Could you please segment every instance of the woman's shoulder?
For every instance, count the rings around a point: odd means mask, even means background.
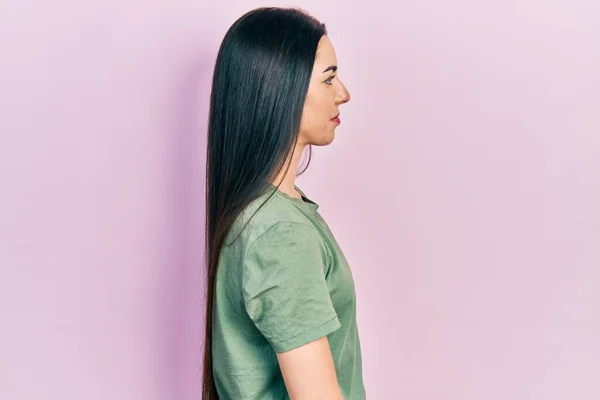
[[[312,227],[311,221],[299,210],[293,205],[278,196],[274,195],[270,197],[268,195],[259,197],[253,201],[239,214],[231,228],[225,244],[229,243],[235,239],[235,244],[246,248],[258,238],[268,231],[285,226]]]

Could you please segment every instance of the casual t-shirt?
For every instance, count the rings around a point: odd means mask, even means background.
[[[354,282],[348,263],[328,226],[318,211],[319,205],[310,199],[296,186],[303,198],[293,198],[272,186],[244,210],[233,225],[221,250],[215,289],[212,341],[212,353],[213,371],[218,394],[221,400],[273,400],[290,399],[275,354],[293,349],[327,335],[335,366],[339,385],[345,400],[361,400],[366,398],[362,377],[361,351],[356,319],[356,302]],[[267,202],[250,218],[267,197]]]

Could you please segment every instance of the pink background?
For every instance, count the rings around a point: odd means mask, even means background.
[[[374,1],[355,3],[308,0],[295,3],[325,21],[338,54],[340,73],[353,97],[341,110],[342,124],[332,145],[316,149],[310,170],[297,182],[319,205],[353,267],[358,295],[358,314],[364,357],[364,377],[369,399],[485,400],[568,399],[591,400],[600,398],[600,8],[597,1]],[[217,48],[228,26],[245,11],[265,3],[250,1],[213,2],[182,0],[155,2],[128,0],[34,2],[26,0],[4,0],[0,6],[0,268],[0,399],[178,399],[198,399],[202,319],[201,284],[205,131],[210,77]]]

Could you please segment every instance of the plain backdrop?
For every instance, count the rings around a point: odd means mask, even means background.
[[[600,398],[600,121],[600,5],[596,0],[444,1],[411,0],[354,2],[305,0],[292,3],[264,3],[253,1],[162,0],[53,1],[3,0],[0,11],[0,398],[8,400],[43,399],[198,400],[203,319],[202,282],[206,124],[211,75],[218,47],[228,27],[245,12],[260,5],[297,5],[326,22],[339,60],[339,71],[353,98],[340,108],[342,123],[331,146],[315,148],[309,171],[296,182],[317,203],[349,259],[356,283],[365,383],[369,399],[454,400],[592,400]]]

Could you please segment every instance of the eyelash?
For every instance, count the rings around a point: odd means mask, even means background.
[[[332,80],[332,79],[336,77],[336,75],[334,75],[332,76],[323,82],[326,83],[328,85],[332,85],[332,83],[327,83],[327,82]]]

